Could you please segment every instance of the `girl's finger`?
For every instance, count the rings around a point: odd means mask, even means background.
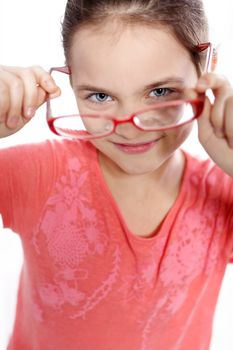
[[[198,124],[198,136],[200,141],[204,146],[208,140],[213,133],[213,128],[210,122],[210,116],[212,107],[209,99],[206,97],[205,101],[204,108],[201,115],[197,120]]]
[[[210,116],[210,121],[215,131],[217,137],[223,137],[224,133],[224,117],[225,103],[228,98],[233,94],[233,90],[229,82],[222,76],[216,75],[217,74],[208,73],[202,77],[199,81],[197,85],[197,91],[202,93],[208,91],[206,90],[211,89],[214,95],[215,99]]]
[[[213,127],[217,136],[221,137],[224,135],[225,123],[225,106],[229,97],[233,95],[233,93],[232,89],[228,88],[224,88],[220,91],[219,91],[218,95],[215,99],[215,100],[210,117],[210,120]]]
[[[24,117],[28,119],[32,117],[35,113],[37,108],[45,102],[48,97],[53,98],[59,96],[61,92],[59,87],[55,83],[51,75],[42,68],[38,66],[35,66],[27,68],[2,66],[1,69],[6,72],[11,73],[16,77],[17,77],[23,82],[24,90],[24,95],[22,109],[22,113]]]
[[[225,105],[225,122],[224,129],[225,135],[228,141],[229,146],[232,148],[233,148],[233,95],[226,100]]]
[[[6,92],[3,98],[4,99],[2,103],[3,104],[3,108],[2,110],[6,117],[6,123],[9,128],[13,128],[17,127],[18,124],[22,114],[22,104],[24,92],[24,89],[22,81],[16,76],[6,71],[1,71],[1,79],[5,87]]]
[[[229,88],[232,86],[231,85],[227,79],[224,76],[213,73],[207,73],[203,75],[202,75],[198,81],[196,87],[197,92],[199,93],[203,93],[210,89],[211,89],[216,97],[218,94],[219,89],[225,88]]]
[[[37,85],[38,85],[45,90],[48,94],[52,94],[59,90],[58,86],[55,83],[53,79],[49,73],[39,66],[33,66],[28,68],[14,67],[2,66],[3,71],[4,69],[19,77],[20,78],[22,78],[30,72],[35,76],[36,84]]]
[[[37,81],[40,87],[46,91],[49,95],[53,95],[60,94],[60,89],[56,84],[54,80],[50,74],[40,67],[38,66],[33,66],[35,67],[31,67],[31,68],[35,74],[36,78]]]
[[[1,78],[0,80],[0,122],[2,122],[6,120],[7,113],[9,109],[10,103],[10,96],[8,86]]]
[[[20,79],[22,80],[24,87],[24,93],[22,110],[23,116],[27,119],[29,119],[33,117],[35,113],[37,108],[39,107],[38,102],[38,93],[39,95],[38,88],[38,84],[34,73],[29,69],[24,69],[22,75],[21,73]]]

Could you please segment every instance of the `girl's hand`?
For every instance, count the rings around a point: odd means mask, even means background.
[[[205,150],[216,164],[225,172],[233,177],[233,89],[229,82],[223,77],[213,73],[206,73],[199,80],[196,87],[196,91],[201,94],[206,92],[210,88],[215,98],[213,103],[206,97],[205,107],[202,114],[198,119],[198,133],[200,141]]]
[[[44,70],[40,67],[21,68],[17,67],[0,66],[0,138],[14,133],[23,127],[34,115],[39,106],[45,102],[47,98],[54,98],[60,95],[60,90],[53,80],[49,73]]]

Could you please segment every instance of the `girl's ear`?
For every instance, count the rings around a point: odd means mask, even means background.
[[[213,50],[211,64],[211,72],[214,72],[217,66],[218,60],[218,51],[219,47],[217,47],[213,48]]]

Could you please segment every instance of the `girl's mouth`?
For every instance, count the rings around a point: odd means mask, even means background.
[[[153,148],[155,144],[159,142],[159,139],[160,141],[162,137],[161,137],[157,139],[156,140],[144,143],[131,144],[123,143],[117,143],[113,142],[114,146],[118,148],[121,151],[128,154],[137,154],[144,153],[148,151]]]

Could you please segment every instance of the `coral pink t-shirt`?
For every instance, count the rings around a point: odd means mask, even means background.
[[[205,350],[209,348],[214,310],[226,266],[232,254],[233,240],[233,184],[232,179],[209,161],[198,161],[186,153],[186,166],[178,198],[155,235],[149,238],[143,238],[135,235],[128,229],[123,217],[104,180],[99,166],[97,152],[90,144],[73,141],[55,140],[37,144],[20,146],[0,151],[0,209],[5,227],[10,227],[20,235],[24,251],[24,262],[21,275],[15,324],[8,350]]]

